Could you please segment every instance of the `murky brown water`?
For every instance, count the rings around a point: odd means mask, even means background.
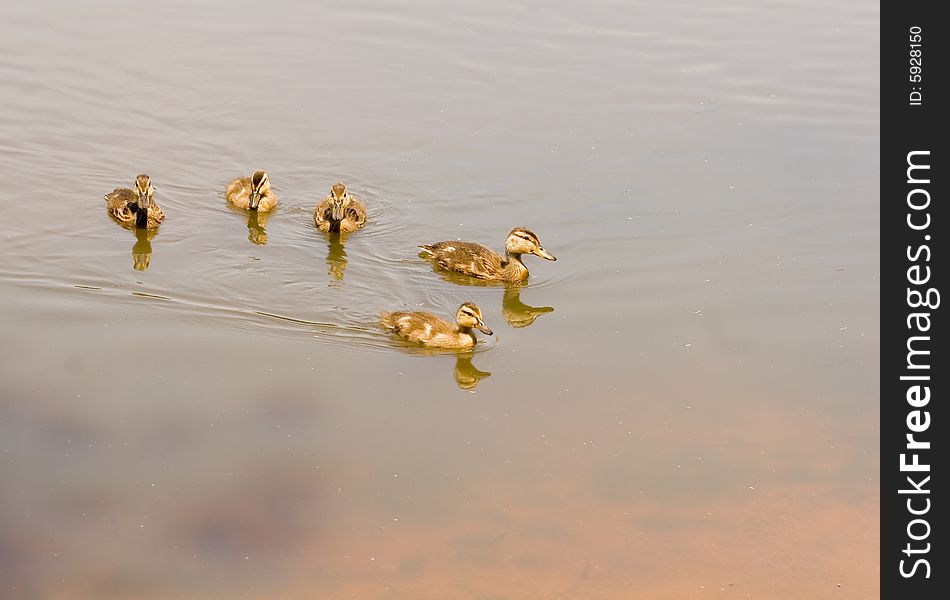
[[[136,6],[115,2],[20,2],[6,7],[0,33],[0,343],[0,597],[11,598],[867,598],[878,594],[878,7],[869,1],[805,2],[433,2],[165,2]],[[532,278],[524,289],[470,285],[434,274],[413,250],[421,242],[464,237],[498,248],[515,225],[529,225],[559,261],[528,260]],[[377,312],[416,306],[449,316],[466,299],[479,304],[495,334],[468,356],[414,352],[377,330]],[[120,228],[107,217],[102,195],[144,171],[151,175],[167,219],[152,239]],[[342,245],[312,229],[310,210],[338,178],[366,201],[371,222]],[[252,223],[222,201],[228,179],[265,167],[283,202],[266,222]]]

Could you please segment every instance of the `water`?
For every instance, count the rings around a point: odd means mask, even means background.
[[[866,598],[878,594],[878,6],[870,2],[483,2],[209,2],[136,5],[115,1],[15,3],[0,24],[0,328],[0,584],[3,598],[365,598],[700,598],[722,593],[757,598]],[[416,255],[416,243],[467,238],[500,250],[508,230],[520,224],[532,228],[559,261],[526,260],[532,276],[524,288],[476,285],[438,275]],[[378,311],[416,308],[450,316],[462,301],[476,301],[493,331],[468,355],[422,352],[393,340],[375,326]],[[108,219],[102,196],[141,172],[150,173],[167,218],[156,237],[137,236]],[[311,209],[338,179],[368,204],[369,224],[340,244],[312,228]],[[222,200],[227,181],[266,168],[283,204],[256,225]]]

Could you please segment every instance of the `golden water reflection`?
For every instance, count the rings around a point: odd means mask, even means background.
[[[248,211],[247,223],[248,235],[248,240],[257,245],[267,245],[268,238],[265,227],[270,214],[266,213],[262,214],[255,210],[253,211]]]
[[[251,243],[262,247],[268,243],[268,235],[266,229],[268,222],[271,217],[278,209],[270,212],[261,212],[254,210],[248,210],[239,208],[229,204],[226,206],[230,211],[241,218],[245,222],[247,229],[247,238]]]
[[[328,274],[334,282],[342,282],[347,264],[347,257],[343,242],[345,234],[335,233],[328,233],[328,251],[326,261],[328,268]]]
[[[491,372],[482,371],[472,364],[472,358],[473,356],[470,352],[457,355],[453,374],[459,388],[465,390],[473,390],[477,387],[481,380],[491,376]]]
[[[540,316],[554,311],[554,307],[546,306],[536,307],[523,303],[520,297],[521,291],[524,286],[517,284],[506,284],[505,291],[502,300],[502,313],[507,323],[515,328],[522,328],[531,325]]]
[[[134,231],[136,237],[136,241],[133,245],[132,249],[133,267],[136,271],[146,271],[150,264],[152,252],[151,240],[157,235],[158,231],[157,229],[146,230],[148,229],[135,228]]]
[[[515,328],[523,328],[532,325],[537,318],[547,313],[555,312],[552,306],[534,306],[524,303],[521,299],[521,294],[524,289],[529,287],[530,283],[505,282],[485,280],[435,267],[434,271],[445,281],[457,285],[477,287],[504,288],[501,304],[502,314],[508,324]]]

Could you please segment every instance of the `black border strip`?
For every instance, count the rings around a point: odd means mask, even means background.
[[[940,123],[949,108],[944,80],[947,72],[946,40],[950,26],[937,15],[938,2],[898,2],[892,0],[881,5],[881,366],[881,597],[920,600],[947,596],[946,568],[939,558],[948,554],[939,542],[945,500],[934,491],[934,484],[946,479],[936,456],[943,442],[938,434],[946,430],[941,404],[946,400],[950,375],[938,367],[946,364],[946,326],[938,300],[950,263],[943,259],[947,245],[946,177],[949,172]]]

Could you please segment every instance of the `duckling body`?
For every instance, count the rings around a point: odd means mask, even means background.
[[[463,303],[456,312],[456,323],[449,322],[431,313],[419,311],[405,312],[383,312],[380,316],[380,322],[383,327],[410,341],[427,347],[465,350],[470,349],[477,343],[472,329],[476,328],[488,335],[492,335],[493,331],[484,324],[479,307],[472,303]]]
[[[364,204],[357,198],[349,194],[346,187],[343,183],[334,184],[329,193],[315,208],[313,216],[316,227],[323,232],[349,233],[364,227],[366,220],[366,210]]]
[[[506,254],[503,256],[482,245],[471,242],[444,241],[431,244],[419,245],[423,256],[430,259],[441,268],[462,273],[482,279],[515,282],[525,281],[528,277],[528,270],[522,262],[522,254],[533,254],[545,259],[553,261],[557,258],[543,249],[537,235],[526,228],[518,227],[509,232],[505,245]]]
[[[267,212],[277,206],[279,200],[277,195],[270,186],[269,178],[266,172],[259,170],[249,177],[240,177],[229,183],[226,189],[225,196],[230,204],[241,209],[254,210],[260,213]]]
[[[104,196],[109,214],[118,222],[126,228],[156,229],[166,216],[152,198],[154,190],[148,175],[141,174],[136,177],[134,185],[135,189],[117,188]]]

